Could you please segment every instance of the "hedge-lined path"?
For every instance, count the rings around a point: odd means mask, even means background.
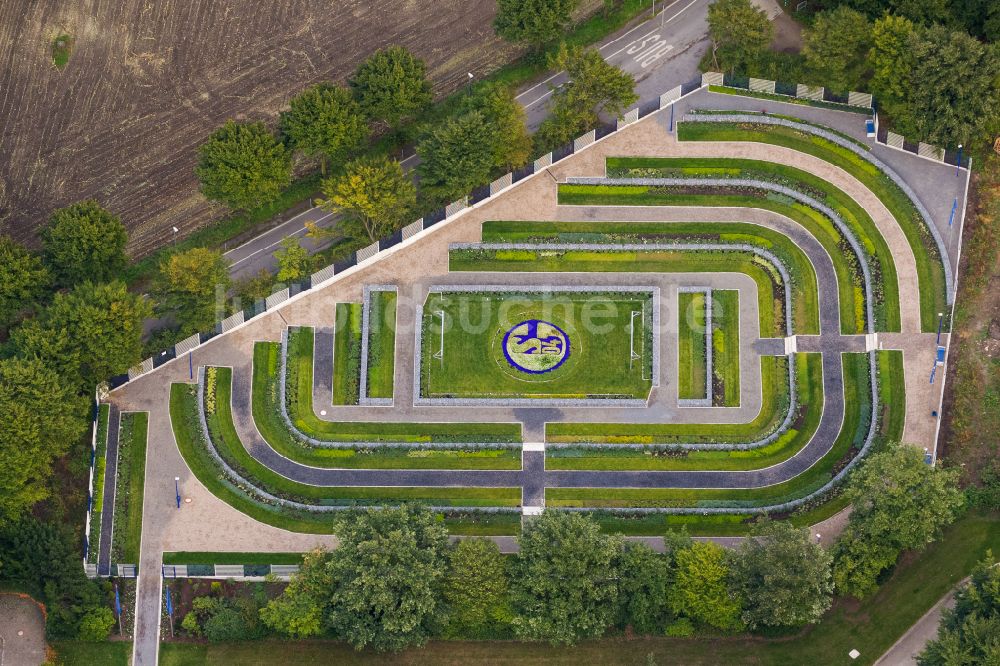
[[[102,500],[102,506],[92,509],[101,511],[101,524],[100,537],[98,545],[98,575],[105,576],[110,575],[111,554],[118,460],[118,449],[121,415],[119,409],[114,403],[109,406],[106,454],[106,462]]]

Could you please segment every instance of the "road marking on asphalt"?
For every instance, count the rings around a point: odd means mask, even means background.
[[[234,262],[230,265],[230,269],[251,258],[261,253],[269,250],[281,244],[284,239],[289,237],[293,237],[305,232],[306,228],[304,226],[282,238],[277,241],[257,250],[250,254]],[[314,222],[318,224],[334,216],[332,213],[328,213]],[[307,213],[316,209],[310,209]]]

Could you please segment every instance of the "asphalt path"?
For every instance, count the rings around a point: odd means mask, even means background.
[[[698,63],[708,47],[707,9],[712,0],[676,0],[663,6],[656,4],[656,15],[634,26],[625,29],[598,48],[605,59],[635,77],[639,106],[657,98],[663,93],[698,76]],[[322,228],[335,227],[339,217],[315,206],[296,215],[224,254],[231,264],[230,274],[234,281],[255,275],[264,270],[272,273],[278,267],[274,255],[285,237],[298,237],[311,253],[324,249],[332,243],[331,238],[318,240],[305,237],[305,223],[312,222]],[[567,81],[565,72],[559,72],[523,88],[516,97],[526,110],[528,128],[535,131],[548,114],[548,103],[553,91]],[[773,18],[782,11],[775,0],[753,0]],[[418,162],[415,154],[401,161],[405,170],[412,170]]]

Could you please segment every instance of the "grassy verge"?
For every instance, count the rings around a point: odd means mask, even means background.
[[[707,389],[706,322],[706,301],[705,294],[701,292],[678,293],[678,398],[683,399],[703,399],[706,395]]]
[[[840,103],[800,98],[776,94],[753,91],[725,86],[711,85],[708,91],[723,94],[741,96],[787,103],[854,113],[867,116],[872,115],[872,109],[867,107],[859,107]]]
[[[336,307],[336,321],[334,347],[332,400],[334,405],[358,404],[360,385],[362,309],[361,304],[345,303],[338,303]]]
[[[273,564],[288,565],[301,564],[304,553],[286,552],[163,552],[163,564],[168,565],[213,564],[233,565],[244,564]]]
[[[367,389],[368,397],[377,398],[393,398],[393,392],[395,349],[396,311],[397,294],[393,291],[376,291],[371,293],[370,302],[367,378]]]
[[[93,496],[91,507],[89,544],[87,562],[96,564],[98,559],[104,496],[108,426],[110,407],[107,403],[99,406],[96,437],[96,449],[94,461]]]
[[[796,168],[765,161],[722,158],[609,158],[608,173],[616,176],[703,177],[739,178],[761,180],[788,187],[816,200],[832,209],[849,228],[864,252],[876,287],[873,309],[879,330],[900,331],[900,317],[894,260],[884,238],[867,211],[844,192],[823,179]],[[844,334],[864,332],[863,277],[856,254],[831,219],[817,210],[775,193],[757,192],[747,198],[782,204],[785,210],[776,210],[801,224],[814,235],[831,257],[837,270],[842,304],[842,324]],[[655,188],[657,193],[669,193],[680,188]],[[775,211],[769,204],[757,206]],[[744,195],[745,190],[733,194]]]
[[[131,662],[132,650],[133,646],[131,641],[86,642],[82,641],[57,640],[49,642],[54,654],[52,661],[56,666],[91,666],[98,664],[105,666],[128,666]]]
[[[792,314],[795,331],[802,333],[819,333],[819,325],[817,281],[814,268],[805,253],[784,234],[758,225],[734,222],[715,223],[707,222],[686,223],[682,222],[551,222],[489,221],[483,223],[482,236],[484,242],[540,243],[659,243],[697,240],[702,242],[725,243],[745,243],[766,249],[775,254],[786,266],[793,284]]]
[[[787,127],[755,124],[683,122],[678,125],[678,139],[689,141],[749,141],[779,145],[812,155],[841,168],[856,178],[878,197],[897,221],[909,244],[916,260],[919,287],[922,329],[926,332],[936,331],[937,321],[936,313],[949,311],[946,305],[944,271],[941,257],[934,239],[912,201],[891,179],[871,163],[849,150],[823,138]],[[887,295],[890,289],[887,283],[885,289]]]
[[[739,316],[739,292],[735,290],[712,290],[713,319],[713,401],[716,405],[729,407],[740,406],[740,373],[739,350],[740,327]]]
[[[122,413],[119,437],[118,468],[115,499],[114,524],[111,557],[112,563],[138,563],[141,534],[148,421],[148,415],[144,412]]]

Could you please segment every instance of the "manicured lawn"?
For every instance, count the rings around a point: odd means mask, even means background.
[[[55,653],[54,663],[58,666],[128,666],[131,660],[133,644],[129,641],[85,642],[81,641],[56,640],[49,642]]]
[[[922,329],[927,333],[936,330],[937,320],[936,313],[947,311],[946,305],[944,271],[941,257],[934,239],[912,201],[891,179],[871,163],[849,150],[823,138],[788,127],[745,123],[685,122],[678,124],[678,139],[689,141],[749,141],[779,145],[815,156],[839,167],[856,178],[880,199],[899,224],[916,258],[919,287]],[[886,279],[885,293],[891,292],[890,285]]]
[[[392,398],[393,394],[396,315],[397,295],[395,291],[372,291],[370,297],[369,332],[367,370],[367,397],[376,398]]]
[[[761,356],[762,396],[762,407],[754,421],[742,424],[693,424],[671,423],[648,424],[594,423],[551,423],[547,425],[546,438],[547,442],[581,443],[604,442],[611,444],[618,443],[644,444],[685,442],[700,443],[724,443],[752,441],[763,437],[776,429],[784,419],[788,409],[789,399],[787,360],[783,357]]]
[[[96,448],[94,462],[93,495],[91,506],[89,547],[87,557],[88,563],[97,563],[98,557],[104,495],[108,425],[110,410],[110,404],[99,405],[96,438]]]
[[[111,557],[113,563],[138,563],[141,535],[148,420],[148,414],[144,412],[121,413],[121,425],[119,437],[118,470],[115,499],[114,524]]]
[[[708,390],[707,381],[706,330],[706,298],[704,292],[678,292],[678,399],[705,399]]]
[[[720,243],[744,243],[764,248],[775,254],[785,265],[792,281],[792,314],[795,332],[805,334],[819,332],[818,296],[816,275],[813,266],[803,251],[785,235],[777,231],[749,223],[729,222],[554,222],[488,221],[483,223],[482,236],[484,242],[539,243],[657,243],[698,241]],[[853,316],[853,310],[846,311]]]
[[[730,407],[740,406],[740,373],[739,350],[740,329],[739,322],[739,292],[735,290],[714,290],[712,294],[713,306],[713,368],[714,380],[713,401],[715,405]]]
[[[511,292],[471,293],[442,292],[430,294],[424,307],[421,353],[421,396],[432,398],[617,398],[646,399],[651,388],[652,342],[652,292],[567,292],[539,293]]]
[[[303,553],[287,552],[163,552],[163,564],[168,565],[209,564],[227,564],[231,565],[244,564],[277,564],[286,565],[301,564],[303,557]]]
[[[332,401],[334,405],[357,404],[360,390],[362,308],[361,304],[347,303],[338,303],[336,307],[336,315]]]

